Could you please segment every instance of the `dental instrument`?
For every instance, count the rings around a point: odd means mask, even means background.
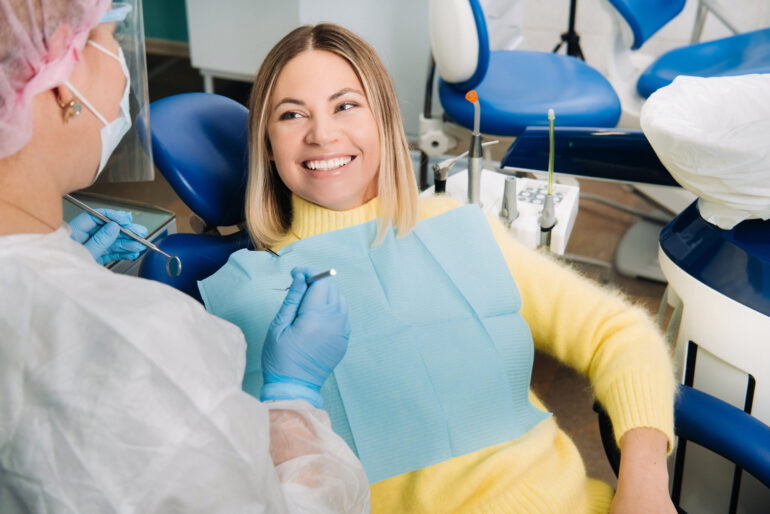
[[[307,280],[307,284],[309,285],[317,281],[327,277],[334,276],[338,273],[336,271],[333,267],[331,269],[315,275],[311,277]]]
[[[480,130],[480,104],[478,100],[478,96],[475,90],[471,90],[466,93],[465,98],[474,105],[474,120],[473,129],[470,146],[468,153],[468,199],[469,203],[473,203],[480,204],[481,175],[483,167],[483,163],[482,146]]]
[[[554,170],[554,126],[555,114],[553,109],[548,109],[549,131],[549,149],[548,172],[548,188],[540,218],[540,246],[550,250],[551,240],[551,232],[557,222],[555,214],[555,210],[553,190]]]
[[[336,271],[333,267],[328,270],[312,276],[307,279],[307,285],[310,285],[315,282],[324,278],[334,276],[338,273]],[[274,290],[283,290],[285,291],[290,289],[290,286],[285,288],[274,288]]]
[[[153,243],[148,240],[137,235],[121,226],[119,226],[120,231],[129,237],[143,244],[150,249],[159,253],[167,257],[166,270],[168,274],[171,278],[176,278],[180,276],[182,267],[181,261],[179,257],[170,255],[162,250]],[[86,204],[68,194],[64,194],[64,199],[106,223],[113,221]]]
[[[512,176],[506,176],[505,178],[504,189],[499,216],[503,219],[506,225],[510,228],[511,225],[519,216],[517,204],[516,183],[516,177]]]
[[[454,164],[459,160],[467,156],[469,152],[466,151],[458,155],[435,164],[432,167],[434,174],[434,193],[442,193],[446,192],[446,183],[449,171]],[[499,143],[499,140],[493,140],[481,144],[482,148],[486,148],[489,146]]]

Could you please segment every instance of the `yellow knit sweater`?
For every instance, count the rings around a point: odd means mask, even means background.
[[[546,256],[518,244],[497,220],[489,219],[492,230],[519,289],[523,301],[522,314],[530,326],[536,348],[550,354],[590,378],[596,396],[612,418],[617,441],[629,428],[655,427],[667,435],[670,449],[673,444],[673,400],[674,382],[667,350],[655,326],[644,312]],[[497,445],[373,484],[371,492],[373,513],[559,513],[608,512],[613,491],[607,484],[587,478],[582,460],[573,442],[558,427],[554,418],[548,418],[519,439]],[[302,238],[370,221],[377,217],[377,199],[350,211],[331,211],[293,196],[293,224],[281,247]],[[420,199],[420,219],[442,213],[460,204],[444,195]],[[544,410],[543,404],[530,392],[533,403]]]

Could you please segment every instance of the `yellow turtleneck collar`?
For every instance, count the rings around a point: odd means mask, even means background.
[[[376,219],[378,214],[378,201],[377,197],[358,207],[344,211],[335,211],[307,201],[292,193],[293,221],[286,238],[273,248],[277,250],[295,241],[319,234],[360,224]]]

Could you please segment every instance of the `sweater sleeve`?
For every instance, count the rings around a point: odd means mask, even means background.
[[[535,347],[559,359],[590,379],[596,397],[607,411],[613,423],[616,441],[628,430],[641,427],[656,428],[667,435],[669,452],[674,446],[673,420],[673,403],[675,386],[668,349],[657,327],[643,309],[633,305],[616,293],[610,292],[547,255],[528,248],[517,242],[497,219],[489,219],[492,230],[519,289],[522,299],[522,314],[530,326]]]

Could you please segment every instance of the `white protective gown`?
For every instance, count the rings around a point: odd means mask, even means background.
[[[245,364],[245,341],[238,327],[207,313],[195,300],[160,283],[115,274],[97,265],[85,248],[70,239],[67,225],[47,235],[24,234],[0,237],[0,512],[89,513],[156,513],[369,512],[369,489],[362,467],[343,441],[332,432],[326,414],[299,400],[263,404],[240,390]],[[273,467],[270,451],[270,410],[282,418],[273,425],[273,447],[305,454]],[[296,411],[287,415],[277,409]]]

